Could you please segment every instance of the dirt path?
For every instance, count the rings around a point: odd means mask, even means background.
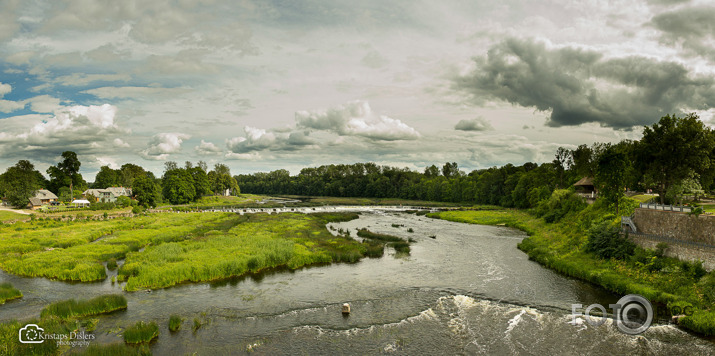
[[[10,211],[16,213],[27,215],[28,215],[32,214],[23,210],[18,209],[14,209],[4,206],[0,206],[0,211],[4,210],[5,211]]]

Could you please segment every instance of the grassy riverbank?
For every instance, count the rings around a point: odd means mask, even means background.
[[[0,283],[0,305],[5,303],[7,301],[19,298],[21,298],[23,295],[19,290],[15,288],[9,283]]]
[[[145,216],[104,220],[59,221],[42,219],[0,227],[0,267],[11,273],[26,276],[85,282],[103,280],[107,275],[104,263],[127,258],[126,262],[119,270],[118,280],[127,282],[125,289],[130,290],[165,287],[186,282],[210,281],[259,271],[268,268],[286,267],[292,269],[316,263],[355,262],[367,254],[369,244],[360,243],[346,236],[333,236],[324,226],[329,222],[357,218],[357,214],[283,214],[277,215],[259,214],[243,216],[225,213],[190,213],[186,214],[152,214]]]
[[[429,217],[459,222],[489,225],[503,225],[520,229],[530,235],[517,246],[532,259],[548,267],[567,275],[591,282],[621,295],[632,293],[641,295],[653,302],[665,305],[693,305],[696,310],[695,314],[684,319],[681,325],[693,331],[706,335],[715,335],[715,273],[703,274],[696,266],[663,256],[655,251],[648,251],[636,248],[632,256],[624,259],[602,259],[587,251],[588,231],[596,226],[614,226],[620,224],[620,218],[613,213],[609,207],[598,202],[581,210],[569,212],[557,222],[549,223],[526,211],[512,210],[453,211],[428,214]],[[621,215],[628,215],[637,204],[634,200],[626,199],[622,204]]]

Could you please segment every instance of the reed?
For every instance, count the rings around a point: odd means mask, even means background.
[[[183,319],[178,315],[171,315],[169,319],[168,326],[169,330],[173,332],[178,331],[180,328],[183,321]]]
[[[44,308],[41,313],[41,318],[44,319],[51,316],[55,316],[61,319],[77,318],[108,313],[127,308],[127,301],[124,296],[115,294],[101,296],[88,300],[82,300],[78,301],[74,299],[53,303]]]
[[[15,288],[9,283],[5,282],[0,284],[0,305],[5,303],[7,301],[19,298],[21,298],[23,295],[19,290]]]
[[[125,343],[132,344],[136,344],[149,342],[159,336],[158,326],[156,322],[146,323],[141,321],[128,328],[124,331],[123,336]]]

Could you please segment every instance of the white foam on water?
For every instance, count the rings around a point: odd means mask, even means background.
[[[508,321],[508,325],[506,330],[503,332],[506,334],[510,333],[521,321],[522,320],[522,316],[526,314],[526,310],[521,310],[521,312]]]

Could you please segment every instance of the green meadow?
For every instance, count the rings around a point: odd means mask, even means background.
[[[30,216],[29,215],[17,213],[12,211],[4,210],[0,210],[0,222],[12,221],[19,220],[25,220],[30,218]]]
[[[358,214],[255,214],[242,216],[228,213],[159,213],[142,216],[99,220],[83,219],[72,221],[58,221],[50,219],[36,219],[26,222],[0,226],[0,267],[7,272],[24,276],[86,282],[104,280],[107,276],[105,264],[113,268],[115,261],[126,259],[118,271],[118,281],[125,282],[124,288],[130,291],[142,289],[161,288],[188,282],[212,281],[257,272],[269,268],[285,268],[294,269],[311,264],[337,262],[355,262],[369,255],[374,255],[371,244],[358,242],[347,236],[333,236],[325,226],[328,222],[355,219]]]
[[[15,288],[9,283],[0,283],[0,305],[5,303],[6,301],[21,298],[23,295],[19,290]]]
[[[587,250],[589,229],[603,223],[614,227],[620,225],[620,217],[614,214],[611,208],[598,201],[582,210],[569,212],[558,222],[548,223],[525,210],[509,210],[450,211],[428,214],[430,217],[466,223],[509,226],[526,232],[529,236],[517,246],[529,255],[530,259],[564,274],[594,283],[620,295],[639,294],[667,309],[670,305],[692,305],[696,310],[694,314],[683,319],[681,326],[705,335],[715,335],[715,273],[705,273],[702,268],[694,264],[667,257],[656,251],[636,248],[632,256],[624,259],[602,259]],[[625,198],[621,215],[629,215],[639,201]]]

